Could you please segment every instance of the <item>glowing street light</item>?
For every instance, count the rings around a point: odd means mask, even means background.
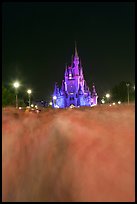
[[[101,101],[103,105],[105,102],[105,100],[103,99]]]
[[[29,99],[29,108],[30,106],[30,96],[32,92],[29,88],[27,91]]]
[[[118,104],[121,104],[121,101],[118,101]]]
[[[110,98],[110,94],[108,92],[106,95],[106,98]]]
[[[18,81],[17,81],[15,82],[14,82],[13,86],[16,88],[18,88],[20,85]]]
[[[106,95],[107,100],[109,101],[110,95],[108,92]]]
[[[52,105],[52,102],[49,102],[49,105]]]
[[[115,102],[111,103],[114,105],[115,105]]]
[[[18,81],[16,81],[13,83],[14,89],[15,87],[16,99],[16,108],[18,108],[18,96],[17,93],[18,95],[17,89],[19,88],[20,84]]]

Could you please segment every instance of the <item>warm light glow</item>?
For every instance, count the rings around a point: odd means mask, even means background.
[[[53,99],[56,100],[58,98],[55,96],[53,96]]]
[[[31,103],[31,107],[34,107],[33,103],[32,105]]]
[[[52,102],[49,102],[49,105],[52,105]]]
[[[106,97],[109,98],[110,96],[109,92],[108,94],[107,92]]]
[[[32,92],[29,88],[27,91],[28,94],[31,94]]]
[[[115,102],[111,103],[114,105],[115,105]]]
[[[108,105],[111,106],[111,105],[112,104]]]
[[[101,101],[104,105],[105,101],[103,98]]]
[[[19,107],[20,111],[22,108],[23,107]]]
[[[18,88],[20,85],[18,81],[17,81],[15,82],[14,82],[13,86],[16,88]]]
[[[135,84],[133,88],[135,91]]]
[[[128,83],[126,83],[127,88],[130,84]]]
[[[70,106],[70,108],[74,108],[75,107],[72,103]]]
[[[118,104],[121,104],[121,101],[118,101]]]
[[[59,106],[57,105],[55,105],[55,108],[59,108]]]
[[[35,108],[38,108],[37,104],[36,106],[35,104]]]

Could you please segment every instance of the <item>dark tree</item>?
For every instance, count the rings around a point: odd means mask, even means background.
[[[128,88],[126,84],[129,84],[129,101],[132,101],[132,103],[135,99],[135,95],[134,84],[130,82],[123,81],[121,82],[117,85],[112,88],[111,93],[112,97],[111,97],[113,101],[117,102],[118,101],[120,100],[122,102],[127,102],[128,98]]]

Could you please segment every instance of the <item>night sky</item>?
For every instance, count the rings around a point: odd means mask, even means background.
[[[55,82],[61,83],[64,77],[65,67],[66,63],[70,66],[72,54],[74,53],[75,40],[77,44],[78,53],[82,63],[84,75],[90,90],[94,81],[96,89],[100,97],[115,85],[122,81],[128,81],[135,82],[135,18],[134,3],[130,2],[122,3],[69,3],[46,3],[3,3],[2,10],[2,81],[7,84],[10,83],[16,79],[20,80],[22,84],[22,89],[31,88],[35,99],[48,99],[53,92]]]

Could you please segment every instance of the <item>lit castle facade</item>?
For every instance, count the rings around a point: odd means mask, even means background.
[[[96,92],[94,84],[93,84],[92,88],[92,92],[90,92],[89,88],[87,85],[85,79],[84,81],[83,69],[80,62],[76,46],[75,47],[75,55],[72,61],[71,66],[67,66],[65,71],[64,80],[62,81],[62,85],[60,89],[57,84],[57,82],[55,85],[52,102],[52,107],[55,108],[65,108],[73,106],[77,107],[84,106],[89,106],[89,107],[97,105],[97,100],[98,96]]]

